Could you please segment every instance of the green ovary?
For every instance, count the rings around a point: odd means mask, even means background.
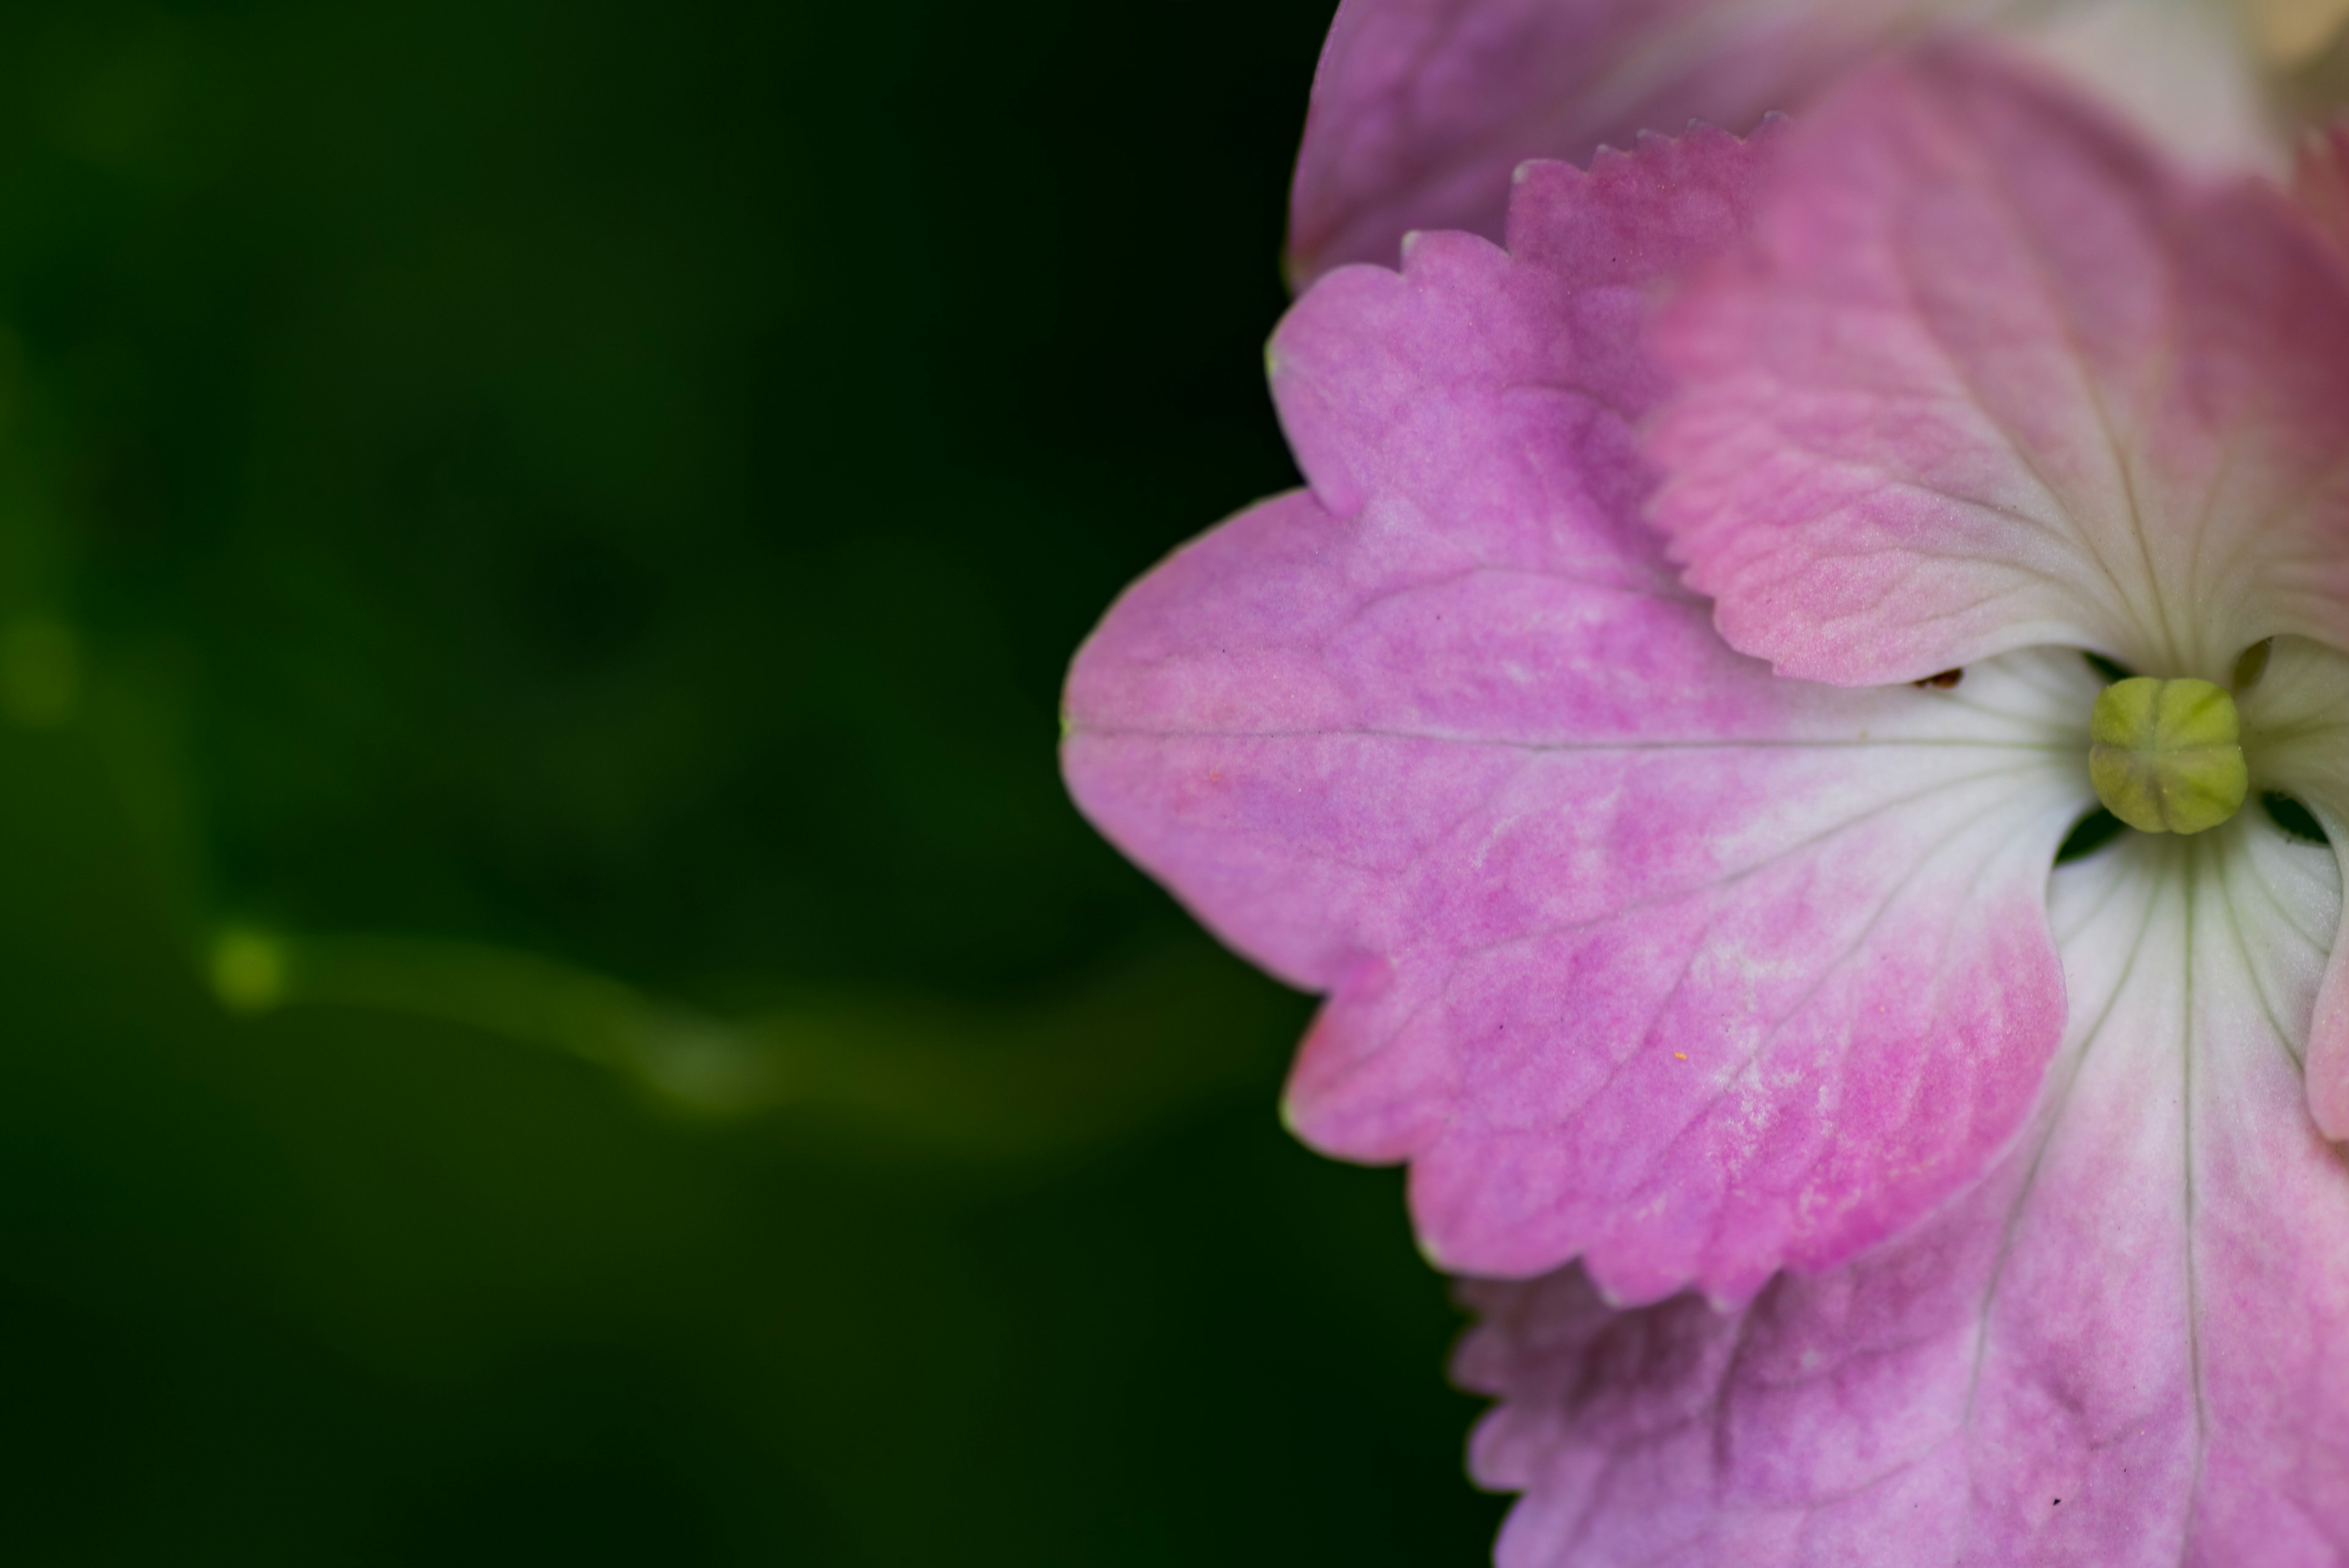
[[[2206,680],[2137,678],[2113,683],[2096,699],[2091,722],[2090,775],[2097,794],[2113,815],[2143,832],[2192,834],[2217,826],[2233,816],[2247,798],[2248,780],[2236,706],[2226,691]]]

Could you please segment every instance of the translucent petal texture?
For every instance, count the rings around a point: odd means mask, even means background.
[[[1661,418],[1654,447],[1669,475],[1656,514],[1731,643],[1793,675],[1851,685],[1910,679],[2009,649],[2064,642],[2097,649],[2147,674],[2224,680],[2243,647],[2279,631],[2336,639],[2349,629],[2349,293],[2330,250],[2282,193],[2259,182],[2189,183],[2135,139],[2042,78],[1979,48],[1951,47],[1870,71],[1791,134],[1751,244],[1683,297],[1661,334],[1685,391]]]
[[[1392,265],[1402,236],[1413,230],[1454,229],[1500,238],[1512,169],[1528,157],[1586,161],[1602,143],[1628,147],[1640,131],[1678,134],[1693,119],[1743,131],[1769,111],[1793,109],[1899,28],[1933,13],[1982,8],[1942,0],[1343,0],[1317,72],[1291,200],[1291,275],[1300,286],[1334,266],[1360,261]]]
[[[1237,948],[1298,984],[1332,993],[1296,1068],[1288,1110],[1303,1136],[1334,1154],[1413,1162],[1413,1214],[1433,1255],[1467,1272],[1534,1274],[1579,1253],[1619,1300],[1655,1299],[1692,1280],[1722,1300],[1747,1295],[1783,1262],[1827,1267],[1970,1183],[2019,1127],[2061,1033],[2064,997],[2043,899],[2051,851],[2088,795],[2082,760],[2095,684],[2077,658],[2026,655],[1970,670],[1956,689],[1849,692],[1779,680],[1723,647],[1637,520],[1649,482],[1630,431],[1658,389],[1638,345],[1649,283],[1733,235],[1755,152],[1717,132],[1601,161],[1590,174],[1538,165],[1519,186],[1508,254],[1470,235],[1432,235],[1411,251],[1404,274],[1350,268],[1316,286],[1275,337],[1275,391],[1314,491],[1266,503],[1176,554],[1117,604],[1071,670],[1064,768],[1091,819]]]
[[[1463,1344],[1458,1376],[1505,1401],[1478,1429],[1472,1466],[1486,1484],[1526,1491],[1502,1537],[1502,1568],[1875,1565],[2310,1567],[2349,1560],[2349,1176],[2303,1112],[2296,1053],[2341,902],[2333,857],[2249,814],[2199,839],[2136,839],[2056,873],[2054,916],[2075,1005],[2063,1052],[2025,1138],[1979,1189],[1918,1229],[1841,1272],[1777,1280],[1744,1311],[1723,1314],[1688,1296],[1628,1314],[1607,1312],[1576,1270],[1528,1283],[1464,1286],[1486,1321]]]
[[[2278,177],[2288,168],[2289,143],[2273,74],[2277,62],[2263,50],[2242,0],[2023,0],[2005,7],[1999,33],[2150,135],[2187,168],[2206,171],[2253,171]]]

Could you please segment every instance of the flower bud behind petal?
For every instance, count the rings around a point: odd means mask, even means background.
[[[2248,772],[2240,743],[2240,721],[2232,699],[2216,684],[2197,679],[2165,680],[2139,676],[2114,683],[2100,694],[2092,711],[2090,775],[2099,797],[2113,814],[2141,832],[2192,834],[2219,826],[2235,815],[2248,794]]]
[[[2245,0],[2254,36],[2263,57],[2272,66],[2286,70],[2296,69],[2317,57],[2339,36],[2349,19],[2349,0]]]

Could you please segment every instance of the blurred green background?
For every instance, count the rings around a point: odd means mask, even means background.
[[[1218,951],[1074,816],[1055,776],[1056,692],[1068,655],[1120,586],[1180,539],[1294,477],[1260,384],[1288,169],[1330,0],[1154,7],[401,3],[0,7],[0,1303],[8,1560],[74,1563],[1474,1563],[1501,1511],[1459,1474],[1474,1404],[1442,1381],[1456,1316],[1408,1241],[1396,1175],[1320,1162],[1275,1125],[1277,1084],[1308,1006]]]

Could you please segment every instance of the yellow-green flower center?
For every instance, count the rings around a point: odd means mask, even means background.
[[[2240,742],[2240,721],[2233,700],[2220,687],[2203,680],[2135,677],[2116,682],[2099,694],[2091,721],[2090,776],[2099,797],[2115,816],[2143,832],[2192,834],[2217,826],[2237,814],[2248,794],[2248,772]]]

